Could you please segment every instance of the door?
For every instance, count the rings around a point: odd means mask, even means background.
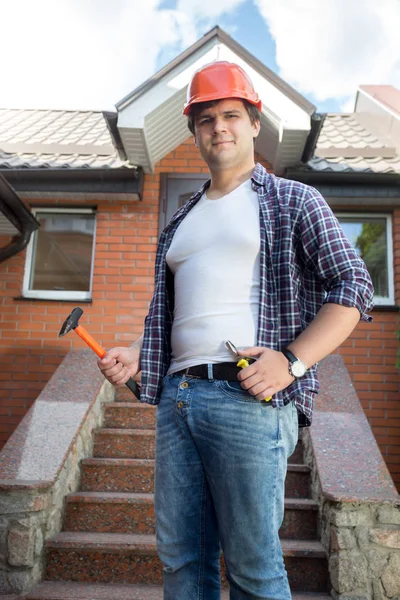
[[[175,212],[189,200],[193,193],[199,189],[209,178],[209,175],[197,173],[199,174],[161,174],[161,181],[160,213],[159,220],[159,233],[161,233]]]

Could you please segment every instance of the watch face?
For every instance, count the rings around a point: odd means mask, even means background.
[[[291,368],[293,376],[297,377],[301,377],[305,374],[306,370],[306,368],[304,364],[299,360],[296,361],[291,364]]]

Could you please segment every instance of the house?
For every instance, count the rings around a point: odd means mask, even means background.
[[[400,486],[400,414],[399,373],[395,365],[397,353],[398,303],[400,292],[400,92],[390,86],[360,86],[353,113],[317,115],[316,107],[217,27],[117,104],[115,113],[60,110],[0,109],[0,173],[9,184],[0,183],[0,200],[11,195],[27,223],[29,243],[0,263],[1,300],[0,349],[3,365],[0,389],[0,442],[3,446],[68,351],[84,345],[74,334],[58,339],[60,326],[76,304],[85,309],[82,319],[91,334],[105,347],[130,344],[140,333],[152,293],[155,252],[159,232],[174,212],[207,177],[207,168],[191,140],[182,111],[191,74],[200,66],[219,58],[240,63],[248,72],[263,101],[261,132],[256,146],[257,160],[277,175],[309,183],[321,191],[366,262],[373,279],[376,292],[373,324],[361,323],[337,352],[342,356],[394,481]],[[8,214],[10,203],[0,201],[0,249],[10,244],[19,229]]]

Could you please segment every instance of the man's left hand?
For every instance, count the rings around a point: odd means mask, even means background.
[[[258,359],[238,373],[238,379],[241,383],[241,387],[261,401],[284,389],[290,385],[295,379],[288,371],[288,360],[282,353],[268,348],[258,347],[249,347],[237,352],[239,356]]]

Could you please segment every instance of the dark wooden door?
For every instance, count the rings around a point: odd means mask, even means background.
[[[159,234],[164,229],[175,212],[189,200],[192,194],[200,188],[209,177],[205,174],[164,174],[161,178],[161,192],[160,205],[159,228]]]

